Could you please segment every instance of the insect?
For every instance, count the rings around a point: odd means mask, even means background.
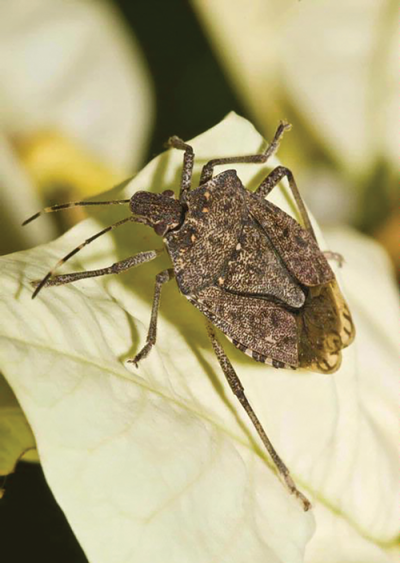
[[[193,148],[176,136],[169,138],[167,146],[184,151],[179,199],[171,189],[160,193],[136,192],[130,199],[98,202],[74,202],[49,207],[27,219],[24,225],[43,214],[76,206],[129,204],[131,214],[87,239],[61,259],[41,281],[32,282],[35,287],[33,298],[46,286],[62,285],[86,278],[119,273],[156,258],[163,250],[144,251],[105,268],[54,276],[55,270],[83,248],[105,233],[127,222],[137,222],[150,226],[163,240],[173,265],[156,276],[154,296],[146,344],[131,361],[136,365],[146,357],[156,342],[158,312],[162,286],[175,277],[180,292],[206,316],[207,330],[212,346],[228,383],[252,422],[288,490],[298,498],[305,511],[311,507],[310,502],[297,488],[286,466],[275,450],[247,398],[242,384],[215,333],[214,326],[220,329],[237,348],[258,362],[271,365],[275,368],[306,369],[317,372],[331,373],[337,370],[341,361],[341,350],[352,342],[355,332],[351,316],[326,257],[319,247],[306,209],[290,170],[282,166],[273,169],[253,193],[246,189],[232,168],[214,176],[214,168],[219,165],[242,163],[265,163],[278,149],[281,138],[290,125],[281,121],[272,141],[262,154],[212,159],[203,167],[198,188],[192,189],[191,184],[194,161]],[[303,222],[303,227],[297,221],[266,199],[269,193],[286,176]]]

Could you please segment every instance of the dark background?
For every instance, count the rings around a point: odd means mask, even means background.
[[[222,70],[216,60],[197,20],[187,1],[181,0],[153,0],[130,3],[125,0],[117,0],[116,3],[139,41],[152,76],[156,95],[156,121],[149,152],[149,158],[160,153],[166,140],[174,134],[186,139],[201,133],[220,121],[229,111],[233,110],[246,117],[246,111],[239,102],[226,80]]]
[[[246,113],[233,92],[212,52],[196,18],[187,1],[183,0],[116,0],[115,2],[127,24],[133,31],[142,49],[152,77],[156,96],[156,119],[147,160],[161,152],[165,142],[171,135],[176,134],[184,138],[191,138],[219,122],[231,109],[248,118]],[[21,462],[17,467],[16,473],[10,476],[2,483],[6,493],[0,503],[0,559],[6,563],[24,563],[30,561],[39,561],[43,563],[83,563],[87,560],[46,483],[40,466]]]

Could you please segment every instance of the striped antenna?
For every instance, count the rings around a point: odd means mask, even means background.
[[[58,211],[80,206],[93,206],[116,205],[127,204],[131,201],[128,199],[123,200],[101,201],[82,201],[59,204],[44,208],[42,211],[38,212],[30,217],[22,223],[22,227],[26,225],[40,216],[46,213],[56,212]]]
[[[57,262],[55,266],[46,275],[40,282],[36,288],[32,295],[32,300],[36,297],[41,289],[45,286],[47,282],[58,268],[76,254],[83,248],[92,242],[99,237],[108,232],[130,221],[135,222],[142,223],[147,225],[148,223],[144,218],[138,217],[130,216],[126,218],[121,220],[120,220],[90,237],[71,251],[65,256]]]

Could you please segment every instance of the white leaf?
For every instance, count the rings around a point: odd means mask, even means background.
[[[315,534],[307,547],[305,561],[307,563],[356,563],[360,562],[365,563],[393,563],[398,562],[398,554],[394,554],[395,542],[391,545],[384,542],[381,544],[376,542],[364,535],[359,533],[356,527],[321,504],[318,504],[315,509],[315,514],[318,525]]]
[[[355,355],[354,374],[341,370],[334,377],[339,408],[336,430],[328,446],[327,459],[319,465],[325,465],[324,489],[334,494],[323,492],[321,501],[316,510],[317,528],[307,550],[306,563],[319,563],[323,554],[324,563],[352,563],[359,560],[365,563],[392,562],[392,550],[398,542],[399,526],[399,443],[398,436],[399,356],[397,336],[400,330],[398,293],[389,259],[377,243],[350,229],[338,229],[324,233],[330,248],[342,254],[346,261],[343,267],[346,296],[355,321],[357,332],[353,348]]]

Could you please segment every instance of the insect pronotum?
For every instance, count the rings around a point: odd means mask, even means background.
[[[32,298],[36,297],[43,287],[66,284],[86,278],[119,273],[156,258],[163,250],[145,251],[101,269],[54,276],[56,270],[84,247],[105,233],[127,222],[136,222],[151,226],[163,240],[172,262],[172,267],[161,272],[156,276],[153,302],[146,344],[131,361],[136,365],[146,357],[156,342],[158,311],[162,286],[174,277],[182,294],[205,315],[208,334],[215,354],[230,386],[251,420],[287,489],[298,498],[305,511],[311,507],[309,500],[298,490],[286,466],[278,455],[246,397],[243,386],[215,334],[214,326],[220,329],[236,347],[256,361],[271,365],[275,368],[305,369],[329,374],[337,370],[341,361],[341,350],[350,344],[354,337],[354,328],[350,314],[325,255],[319,248],[308,214],[291,172],[281,165],[273,169],[253,193],[246,189],[232,168],[214,176],[214,167],[224,164],[247,163],[265,163],[276,151],[283,134],[291,125],[281,121],[270,145],[262,154],[213,159],[203,167],[198,188],[191,188],[194,154],[192,147],[175,136],[169,139],[167,146],[184,151],[179,198],[169,189],[161,193],[137,192],[130,199],[96,202],[74,202],[49,207],[27,219],[25,225],[42,214],[80,206],[129,205],[132,214],[93,235],[60,259],[41,281],[32,282],[35,287]],[[303,221],[303,226],[265,198],[285,176],[287,180]]]

